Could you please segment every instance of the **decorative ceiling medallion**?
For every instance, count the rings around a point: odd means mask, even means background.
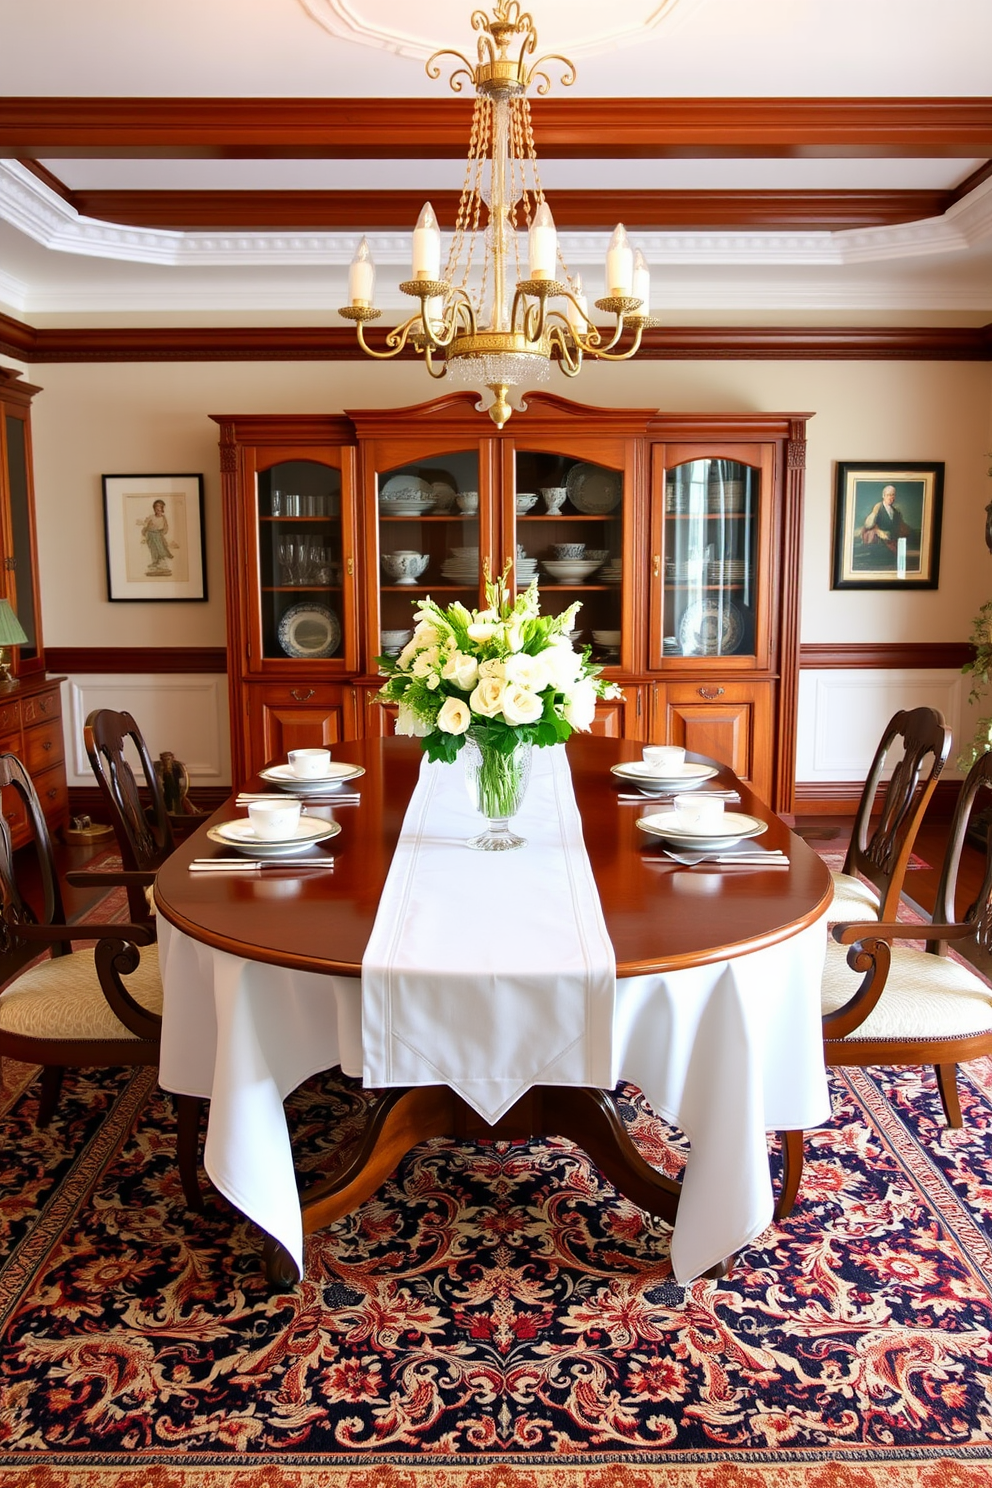
[[[433,0],[430,6],[413,7],[399,4],[397,0],[300,0],[300,4],[315,21],[336,37],[422,61],[449,45],[456,45],[467,29],[465,0]],[[600,0],[538,0],[537,5],[528,7],[541,33],[542,44],[553,50],[566,46],[570,56],[595,54],[644,41],[645,34],[655,30],[677,10],[691,9],[699,0],[645,0],[605,9]]]

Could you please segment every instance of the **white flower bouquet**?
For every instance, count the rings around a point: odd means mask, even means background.
[[[574,730],[589,731],[598,698],[621,697],[619,689],[601,679],[599,667],[591,663],[589,650],[576,651],[569,637],[579,603],[553,617],[540,617],[536,582],[510,602],[506,581],[509,567],[494,581],[486,570],[486,609],[470,610],[457,601],[443,610],[429,598],[417,602],[415,634],[396,658],[379,657],[379,665],[388,675],[379,693],[380,700],[399,703],[396,733],[421,737],[430,760],[453,762],[466,740],[473,740],[485,754],[510,756],[521,742],[543,747],[566,741]]]

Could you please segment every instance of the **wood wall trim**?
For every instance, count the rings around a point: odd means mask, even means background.
[[[46,649],[46,662],[50,670],[70,675],[95,674],[227,674],[227,649],[208,647],[120,647],[108,648],[86,647],[55,647]]]
[[[351,326],[36,328],[0,313],[0,353],[34,364],[57,363],[208,361],[339,361],[366,360]],[[901,360],[992,361],[992,325],[977,327],[824,327],[684,326],[647,331],[638,360]],[[379,345],[375,330],[368,333],[370,344]]]
[[[803,644],[800,648],[800,667],[807,670],[848,669],[899,670],[904,669],[960,669],[974,657],[974,648],[967,642],[919,643],[884,644]]]
[[[207,98],[10,97],[0,100],[0,155],[28,158],[114,157],[119,158],[462,158],[469,133],[473,100],[446,98],[323,98],[315,99]],[[988,98],[649,98],[533,99],[532,109],[538,154],[547,158],[809,157],[992,156],[992,99]]]
[[[666,191],[564,191],[554,193],[554,216],[558,230],[581,231],[611,230],[617,221],[643,231],[682,231],[754,229],[796,231],[837,230],[895,225],[943,215],[957,198],[955,191],[924,190]],[[170,230],[286,231],[410,231],[423,203],[423,191],[337,191],[63,190],[63,194],[79,214],[111,223]],[[459,198],[457,191],[433,191],[430,199],[442,228],[454,228]]]
[[[851,781],[828,782],[820,781],[797,782],[795,789],[795,816],[837,815],[855,815],[862,788],[861,782]],[[947,820],[951,818],[960,790],[960,781],[955,779],[940,779],[927,808],[928,819]]]

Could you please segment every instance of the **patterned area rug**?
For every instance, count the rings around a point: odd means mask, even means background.
[[[582,1154],[565,1142],[465,1145],[439,1140],[417,1148],[371,1202],[308,1242],[305,1281],[295,1293],[269,1295],[261,1273],[258,1234],[215,1194],[202,1218],[186,1215],[174,1165],[172,1106],[148,1072],[69,1076],[60,1112],[47,1134],[34,1130],[34,1072],[25,1069],[0,1108],[2,1183],[0,1482],[4,1488],[508,1488],[969,1488],[992,1483],[992,1184],[992,1062],[976,1062],[961,1073],[965,1130],[945,1131],[931,1073],[835,1073],[833,1123],[809,1136],[804,1190],[789,1222],[769,1229],[740,1258],[730,1279],[678,1287],[670,1277],[667,1228],[619,1198]],[[355,1083],[324,1074],[290,1100],[295,1149],[308,1167],[355,1138],[365,1102]],[[653,1119],[636,1089],[624,1089],[625,1113],[643,1153],[668,1172],[678,1168],[680,1139]]]

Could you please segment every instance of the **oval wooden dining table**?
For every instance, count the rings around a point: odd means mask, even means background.
[[[417,740],[385,737],[336,745],[334,758],[362,765],[365,773],[353,783],[359,799],[326,810],[343,830],[310,854],[318,864],[333,856],[333,871],[294,868],[191,873],[192,860],[227,853],[206,836],[209,825],[243,815],[233,798],[178,847],[159,873],[154,893],[162,926],[165,999],[161,1077],[165,1089],[211,1099],[211,1128],[219,1095],[210,1061],[220,1058],[217,1027],[190,991],[190,957],[180,963],[169,941],[218,957],[225,966],[269,967],[328,978],[327,986],[359,988],[363,957],[423,755]],[[567,753],[582,830],[616,964],[618,988],[637,987],[649,1002],[653,975],[679,1000],[679,974],[734,964],[792,945],[816,946],[831,892],[830,875],[821,859],[723,766],[712,787],[740,791],[740,809],[767,823],[759,842],[788,855],[788,868],[685,867],[661,860],[662,843],[636,827],[636,818],[660,807],[655,802],[622,799],[633,791],[609,772],[613,764],[640,758],[640,743],[573,734]],[[675,1224],[682,1187],[642,1159],[625,1131],[612,1090],[536,1084],[492,1127],[444,1084],[382,1091],[358,1150],[341,1168],[311,1184],[300,1200],[303,1233],[312,1233],[351,1211],[374,1192],[416,1142],[439,1136],[504,1139],[553,1134],[576,1141],[627,1199]],[[819,979],[815,949],[799,985],[771,989],[772,1007],[787,1007],[799,1020],[789,1037],[803,1040],[807,1086],[818,1082]],[[793,1078],[792,1095],[768,1122],[776,1127],[811,1126],[825,1119],[825,1083],[806,1099]],[[301,1270],[287,1248],[269,1230],[265,1248],[267,1273],[273,1285],[293,1285]],[[224,1180],[221,1162],[211,1161],[209,1128],[206,1168],[233,1203],[257,1220],[237,1179]],[[784,1066],[799,1050],[782,1048],[771,1028],[766,1057]],[[710,1258],[704,1274],[722,1275],[732,1256]],[[758,1069],[750,1084],[768,1088],[776,1072]],[[229,1130],[240,1121],[239,1107],[227,1113]],[[255,779],[245,789],[266,790],[266,781]]]

